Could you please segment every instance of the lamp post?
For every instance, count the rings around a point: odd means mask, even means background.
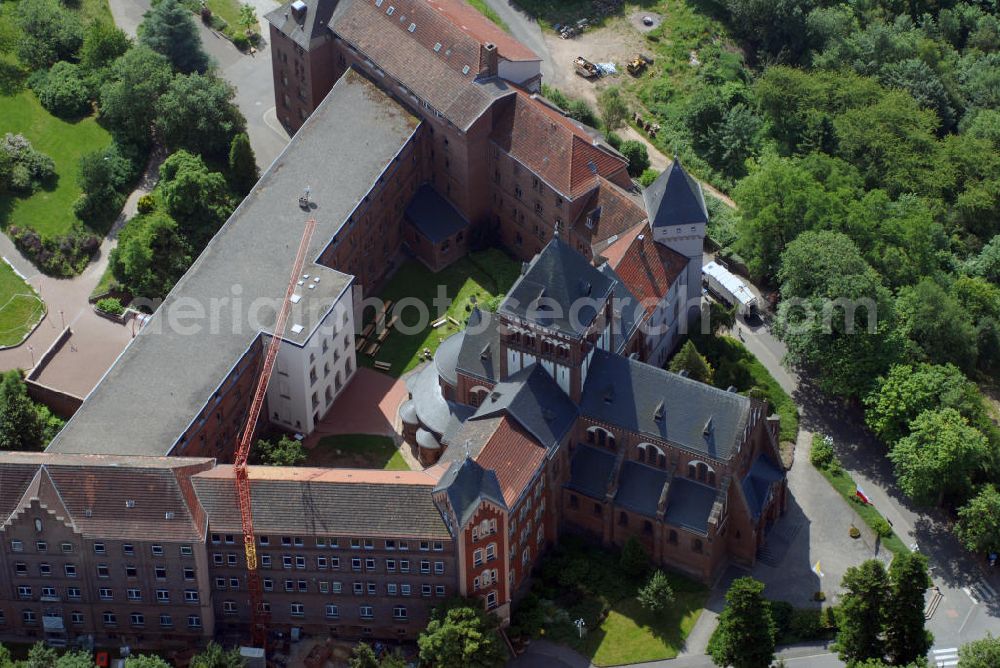
[[[582,639],[585,632],[586,626],[585,622],[583,618],[578,618],[580,619],[575,620],[574,624],[578,630],[579,637]]]

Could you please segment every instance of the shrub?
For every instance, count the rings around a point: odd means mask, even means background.
[[[137,212],[140,214],[147,214],[153,212],[156,208],[156,200],[150,193],[140,196],[137,202]]]
[[[125,309],[118,298],[112,297],[107,297],[109,298],[100,299],[96,304],[97,309],[106,313],[119,316],[124,313]]]
[[[856,539],[860,538],[861,532],[856,526],[852,525],[849,530],[849,534],[852,539]]]
[[[626,140],[622,144],[619,150],[628,161],[628,174],[634,177],[638,177],[650,166],[650,162],[647,150],[644,144],[635,140]]]
[[[79,66],[60,60],[52,66],[48,72],[41,72],[32,78],[30,82],[44,108],[54,115],[65,118],[75,118],[85,115],[91,111],[90,92],[81,75]]]
[[[881,517],[876,517],[871,521],[871,525],[877,535],[883,538],[887,538],[892,535],[893,531],[891,526],[885,518]]]
[[[232,36],[232,42],[236,48],[242,51],[248,50],[250,46],[250,40],[245,33],[237,33]]]
[[[810,461],[816,468],[825,469],[829,467],[834,460],[833,441],[829,436],[824,437],[819,434],[814,434],[810,456]]]
[[[30,143],[23,135],[7,133],[0,145],[0,192],[10,192],[20,194],[29,194],[55,176],[55,166],[51,158],[33,148]]]
[[[620,148],[623,141],[621,137],[617,134],[613,132],[608,132],[605,138],[608,144],[613,148],[620,151]]]
[[[815,592],[813,596],[813,600],[817,602],[822,602],[826,600],[826,596],[824,592],[820,590],[820,591]]]
[[[27,256],[45,273],[52,276],[67,277],[75,275],[84,269],[100,245],[100,239],[92,234],[76,231],[63,236],[42,239],[37,232],[29,228],[21,228],[12,225],[8,230],[8,234],[18,249]]]
[[[789,623],[789,632],[799,640],[812,640],[819,639],[828,631],[821,623],[821,611],[813,609],[798,609],[793,611]]]
[[[639,177],[640,186],[649,187],[659,176],[660,172],[652,168],[648,168],[643,171]]]
[[[598,119],[595,113],[585,101],[581,100],[571,100],[566,108],[568,115],[573,119],[592,127],[596,127],[598,123]]]

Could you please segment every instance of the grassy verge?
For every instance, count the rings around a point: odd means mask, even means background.
[[[860,517],[881,539],[882,546],[894,554],[906,553],[910,551],[906,545],[892,530],[887,521],[873,505],[863,503],[856,495],[857,486],[852,476],[842,468],[840,463],[830,450],[826,458],[817,457],[817,453],[822,445],[823,437],[817,433],[813,437],[811,462],[836,491],[841,495]]]
[[[34,289],[19,276],[10,265],[0,260],[0,346],[11,346],[20,343],[44,314],[45,310],[44,302],[40,299]]]
[[[0,195],[0,227],[5,229],[11,225],[35,229],[42,237],[52,237],[68,233],[80,224],[73,212],[73,203],[83,193],[77,179],[78,162],[83,154],[102,149],[111,144],[111,136],[92,116],[72,122],[60,119],[50,114],[41,106],[33,92],[25,90],[14,95],[0,97],[0,134],[8,132],[23,134],[36,149],[50,156],[54,161],[58,179],[54,187],[39,190],[26,198]]]
[[[391,437],[357,434],[324,436],[315,447],[309,451],[305,466],[362,468],[392,470],[410,470]]]
[[[109,264],[105,269],[98,283],[92,291],[90,295],[91,300],[102,296],[106,295],[117,287],[118,285],[112,274],[111,269]]]
[[[676,657],[702,611],[709,591],[701,585],[677,574],[668,574],[675,600],[666,613],[655,615],[642,608],[636,598],[637,589],[642,583],[623,574],[617,552],[599,549],[573,536],[567,536],[542,564],[539,575],[533,582],[532,591],[514,611],[511,634],[521,639],[542,637],[571,646],[600,667],[668,659]],[[572,620],[584,618],[588,632],[581,639]]]
[[[483,0],[468,0],[470,5],[482,14],[488,19],[503,29],[504,31],[509,32],[509,27],[497,13]]]
[[[599,18],[594,13],[592,0],[514,0],[514,4],[520,9],[537,20],[542,29],[551,31],[554,24],[570,24],[584,18],[591,19],[599,24]]]
[[[436,274],[416,260],[409,261],[400,268],[379,295],[384,300],[393,300],[392,310],[405,298],[409,304],[415,298],[425,306],[433,322],[440,316],[432,301],[438,293],[438,286],[443,286],[447,297],[452,300],[445,315],[455,320],[459,325],[449,321],[435,329],[429,325],[415,334],[405,334],[397,329],[392,330],[375,356],[370,357],[362,352],[358,357],[359,363],[371,367],[377,360],[390,364],[390,375],[398,376],[416,367],[425,348],[433,353],[444,339],[464,328],[473,297],[481,304],[507,290],[519,274],[519,265],[499,250],[493,249],[488,251],[470,254]],[[401,324],[412,325],[416,318],[416,309],[408,306],[399,312]],[[374,311],[367,308],[364,316],[366,325],[374,318]]]
[[[706,336],[694,333],[691,337],[700,353],[706,357],[715,371],[713,381],[716,386],[724,389],[734,385],[740,393],[746,393],[753,390],[761,393],[781,419],[780,434],[780,441],[794,442],[797,436],[799,423],[798,409],[793,400],[764,366],[740,341],[727,336]]]

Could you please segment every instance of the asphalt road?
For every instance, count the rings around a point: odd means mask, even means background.
[[[936,646],[960,645],[991,633],[1000,635],[1000,577],[962,548],[954,537],[947,517],[936,509],[916,507],[897,487],[891,465],[885,455],[885,449],[864,426],[863,414],[857,406],[830,399],[782,364],[786,351],[784,344],[776,339],[763,323],[741,321],[744,343],[800,405],[802,431],[807,434],[820,433],[833,436],[838,458],[877,508],[892,524],[897,534],[909,545],[928,556],[933,582],[939,587],[944,598],[927,625],[934,635]],[[797,465],[810,466],[808,461],[798,461]]]

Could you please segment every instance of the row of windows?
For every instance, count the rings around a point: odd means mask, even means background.
[[[374,619],[375,614],[375,607],[370,605],[359,605],[358,610],[358,618],[364,620]],[[300,602],[291,602],[289,606],[289,612],[292,617],[304,617],[306,613],[306,605]],[[333,604],[326,604],[324,608],[324,616],[328,619],[341,619],[340,606]],[[393,619],[405,622],[408,618],[408,612],[406,606],[393,606]],[[237,602],[228,600],[223,602],[223,614],[228,615],[235,615],[239,612]],[[266,612],[271,610],[268,602],[263,603]]]
[[[59,599],[57,588],[49,586],[40,587],[40,595],[42,599]],[[33,599],[34,589],[29,585],[18,585],[17,594],[20,599]],[[138,588],[126,588],[126,600],[139,601],[143,600],[142,590]],[[155,600],[159,603],[170,603],[170,590],[158,588],[155,592]],[[189,603],[199,603],[199,590],[189,589],[184,591],[184,602]],[[115,596],[112,588],[102,586],[98,591],[99,600],[114,600]],[[67,587],[66,592],[66,598],[77,601],[82,595],[80,587]]]
[[[400,596],[407,597],[413,595],[414,585],[407,583],[395,583],[391,582],[384,585],[384,596]],[[350,590],[354,595],[379,595],[379,586],[377,582],[371,581],[353,581]],[[304,579],[283,579],[283,590],[287,593],[310,593],[310,582]],[[320,580],[315,583],[319,594],[341,594],[345,591],[343,582],[335,581]],[[419,586],[420,595],[424,597],[436,596],[443,598],[446,594],[446,587],[442,585],[433,585],[424,583]],[[228,578],[218,577],[215,581],[216,588],[222,590],[239,590],[243,584],[240,578]],[[271,578],[262,578],[263,591],[271,592],[275,590],[275,581]]]
[[[166,551],[163,545],[155,544],[150,546],[150,552],[153,557],[165,557]],[[122,548],[123,556],[134,556],[136,552],[134,543],[123,543]],[[180,556],[187,557],[193,556],[193,549],[191,545],[180,545],[179,551]],[[24,552],[24,543],[20,540],[11,540],[11,552]],[[75,548],[72,542],[61,542],[60,547],[61,552],[68,554],[73,553]],[[48,551],[48,541],[35,541],[35,551],[44,553]],[[106,554],[106,544],[99,542],[94,542],[93,549],[95,554]]]
[[[351,571],[373,571],[378,570],[378,559],[373,557],[351,557],[350,562]],[[445,561],[434,561],[432,566],[431,560],[420,560],[414,571],[426,575],[432,572],[437,575],[443,575],[445,571]],[[281,555],[281,563],[283,568],[289,570],[293,569],[304,570],[308,565],[307,557],[303,555]],[[315,556],[315,569],[320,570],[340,570],[341,566],[340,556]],[[410,559],[401,559],[385,558],[384,562],[386,571],[407,573],[411,572]],[[236,553],[213,553],[212,557],[214,565],[238,566],[240,555]],[[273,560],[271,554],[261,554],[260,559],[261,568],[272,568]]]
[[[106,610],[102,615],[103,624],[110,627],[117,626],[118,622],[116,613]],[[38,624],[37,612],[33,610],[23,610],[22,619],[25,624],[29,625]],[[144,627],[146,622],[144,613],[135,612],[130,614],[130,622],[132,626]],[[197,615],[188,615],[187,621],[188,628],[199,630],[202,626],[201,616]],[[78,626],[85,624],[84,613],[80,611],[71,611],[70,620],[73,625]],[[159,614],[159,625],[163,628],[170,628],[174,626],[173,619],[170,614]],[[1,610],[0,611],[0,625],[7,623]]]
[[[376,548],[374,539],[349,538],[344,544],[351,549],[361,549],[372,550]],[[236,534],[227,534],[211,533],[211,544],[216,545],[224,544],[231,545],[242,543],[242,536],[238,542]],[[341,538],[315,537],[314,542],[315,548],[322,548],[339,549]],[[405,551],[410,549],[410,542],[391,539],[385,539],[382,543],[383,549],[390,551],[396,550]],[[305,547],[305,539],[299,536],[282,536],[279,543],[283,547]],[[441,541],[419,541],[419,551],[444,551],[444,543]],[[270,535],[258,535],[258,541],[261,547],[267,547],[271,545]]]

